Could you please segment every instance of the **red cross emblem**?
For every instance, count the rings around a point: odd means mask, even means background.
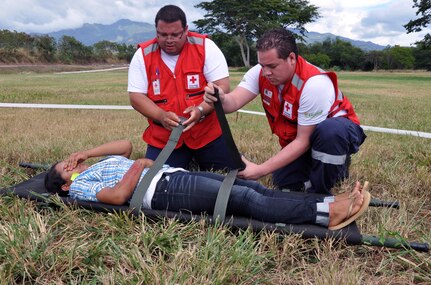
[[[199,75],[197,74],[190,74],[192,75],[187,75],[187,89],[196,89],[200,88]]]

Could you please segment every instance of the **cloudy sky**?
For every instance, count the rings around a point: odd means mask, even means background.
[[[153,23],[155,14],[160,7],[166,4],[174,4],[183,8],[186,12],[189,23],[203,17],[205,11],[193,7],[203,1],[197,0],[176,0],[170,1],[160,0],[49,0],[0,0],[0,29],[6,29],[29,33],[35,32],[42,33],[52,32],[64,29],[77,28],[86,23],[110,24],[120,19],[128,19],[143,22]],[[382,45],[397,45],[408,46],[423,38],[425,32],[419,33],[407,34],[403,26],[410,20],[416,18],[416,10],[412,8],[413,0],[363,0],[357,1],[335,0],[309,0],[310,4],[319,7],[320,18],[315,22],[306,26],[307,30],[323,33],[327,32],[353,39],[369,41]]]

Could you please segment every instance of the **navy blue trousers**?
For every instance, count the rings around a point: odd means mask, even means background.
[[[285,192],[269,189],[254,181],[248,180],[236,179],[235,183],[232,189],[227,208],[227,215],[235,215],[249,217],[258,220],[275,223],[315,223],[316,219],[316,202],[322,202],[325,195],[297,192]],[[185,172],[179,171],[165,175],[158,183],[152,201],[152,209],[173,211],[186,210],[196,214],[204,213],[211,214],[213,213],[216,197],[223,180],[224,176],[215,173],[205,172]]]
[[[311,187],[306,192],[327,194],[331,193],[331,188],[338,182],[348,177],[349,173],[350,155],[357,152],[360,146],[364,141],[366,137],[361,127],[348,119],[343,117],[338,117],[334,118],[329,118],[317,125],[310,139],[311,147],[309,151],[290,164],[273,172],[273,182],[276,188],[288,188],[294,190],[300,190],[306,181],[311,181]]]
[[[233,163],[223,135],[201,148],[197,149],[192,149],[184,144],[179,148],[174,150],[165,163],[172,167],[180,167],[188,170],[192,160],[199,166],[199,170],[207,171],[214,170],[227,170],[234,169]],[[162,150],[162,149],[149,145],[148,144],[145,157],[150,159],[155,160]]]

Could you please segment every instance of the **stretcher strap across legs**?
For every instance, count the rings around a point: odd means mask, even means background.
[[[230,157],[232,158],[234,167],[225,177],[220,188],[217,196],[213,214],[213,219],[215,220],[219,219],[222,223],[224,221],[228,202],[232,188],[239,170],[243,170],[245,167],[244,163],[234,141],[219,97],[219,92],[216,87],[214,91],[214,95],[218,100],[214,104],[215,111],[226,143],[228,149],[230,153]]]

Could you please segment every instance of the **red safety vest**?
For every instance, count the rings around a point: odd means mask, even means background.
[[[179,116],[184,116],[183,111],[190,106],[198,106],[203,100],[203,92],[207,82],[203,72],[205,59],[205,36],[190,31],[187,35],[187,41],[179,55],[174,74],[163,61],[161,57],[161,51],[156,39],[145,42],[138,45],[141,49],[143,53],[148,82],[148,98],[152,100],[155,104],[164,110],[174,112]],[[176,147],[178,149],[184,142],[189,148],[196,149],[202,147],[219,137],[222,133],[215,112],[211,112],[202,122],[198,123],[190,130],[182,134]],[[166,144],[170,135],[170,131],[148,119],[149,125],[143,134],[144,141],[151,145],[162,149]]]
[[[280,102],[277,86],[272,85],[263,75],[261,70],[259,81],[260,94],[263,106],[272,132],[278,136],[280,145],[284,147],[296,138],[297,132],[297,124],[299,103],[303,88],[308,79],[316,75],[327,74],[331,80],[335,89],[336,98],[334,103],[331,107],[329,113],[328,118],[332,117],[341,110],[346,110],[346,117],[355,123],[360,124],[359,120],[351,104],[338,88],[337,77],[334,72],[326,72],[308,62],[300,56],[298,56],[295,73],[290,83],[286,84],[282,91],[282,102]]]

